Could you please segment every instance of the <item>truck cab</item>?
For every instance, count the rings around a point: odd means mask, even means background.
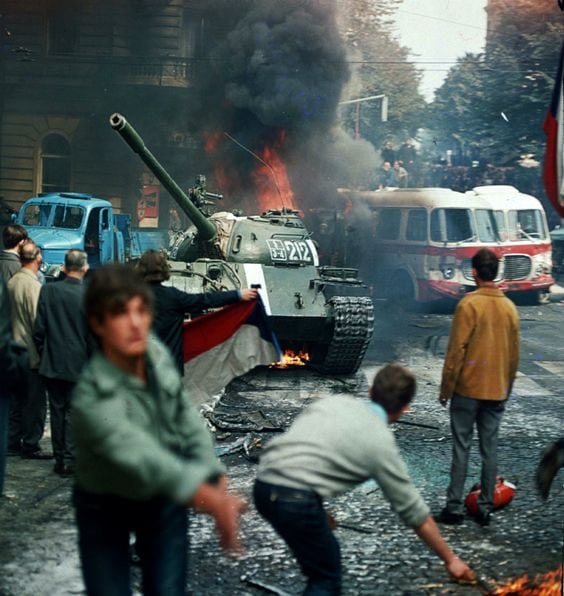
[[[118,232],[111,202],[82,193],[61,192],[44,194],[28,199],[21,208],[15,220],[26,228],[30,236],[42,250],[44,263],[43,270],[46,275],[56,277],[64,262],[64,254],[71,249],[78,249],[87,253],[90,267],[94,269],[101,264],[116,260],[125,260],[123,234]],[[119,217],[130,218],[124,215]]]

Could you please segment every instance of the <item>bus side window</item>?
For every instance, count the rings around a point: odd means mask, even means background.
[[[406,240],[417,241],[427,241],[427,213],[426,209],[419,209],[415,209],[409,210],[406,231]]]
[[[376,234],[376,238],[380,240],[397,240],[399,236],[401,216],[401,210],[398,208],[384,208],[380,210],[377,222]]]

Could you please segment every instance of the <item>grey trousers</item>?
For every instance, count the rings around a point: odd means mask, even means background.
[[[481,512],[488,513],[493,509],[493,496],[496,482],[497,464],[497,448],[498,432],[506,401],[478,400],[454,395],[451,401],[450,408],[451,427],[453,442],[453,453],[446,507],[451,513],[459,514],[463,513],[463,494],[474,425],[475,423],[478,433],[480,454],[482,462],[481,475],[481,493],[478,499],[478,506]]]

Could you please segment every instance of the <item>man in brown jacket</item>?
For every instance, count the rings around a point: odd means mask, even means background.
[[[519,319],[515,306],[498,288],[494,281],[498,273],[499,259],[490,249],[481,249],[472,257],[472,270],[478,289],[464,297],[456,308],[443,369],[439,401],[445,407],[450,400],[451,429],[453,437],[453,454],[446,506],[436,518],[439,523],[460,524],[463,520],[463,492],[474,425],[477,426],[482,464],[481,475],[481,493],[478,500],[478,513],[475,520],[481,525],[488,525],[492,509],[497,467],[497,443],[498,431],[505,405],[511,391],[519,360]]]

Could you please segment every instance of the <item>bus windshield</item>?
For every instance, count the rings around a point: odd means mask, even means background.
[[[541,239],[545,240],[547,237],[547,232],[542,215],[541,211],[537,209],[528,209],[526,210],[512,210],[508,212],[508,239],[514,241],[532,239]]]
[[[500,233],[498,221],[500,217],[496,217],[496,212],[488,209],[477,209],[475,212],[478,236],[480,241],[485,242],[495,242],[500,240]]]
[[[450,208],[444,209],[433,209],[431,216],[431,240],[439,242],[454,242],[461,243],[476,241],[476,235],[473,228],[470,209]]]

